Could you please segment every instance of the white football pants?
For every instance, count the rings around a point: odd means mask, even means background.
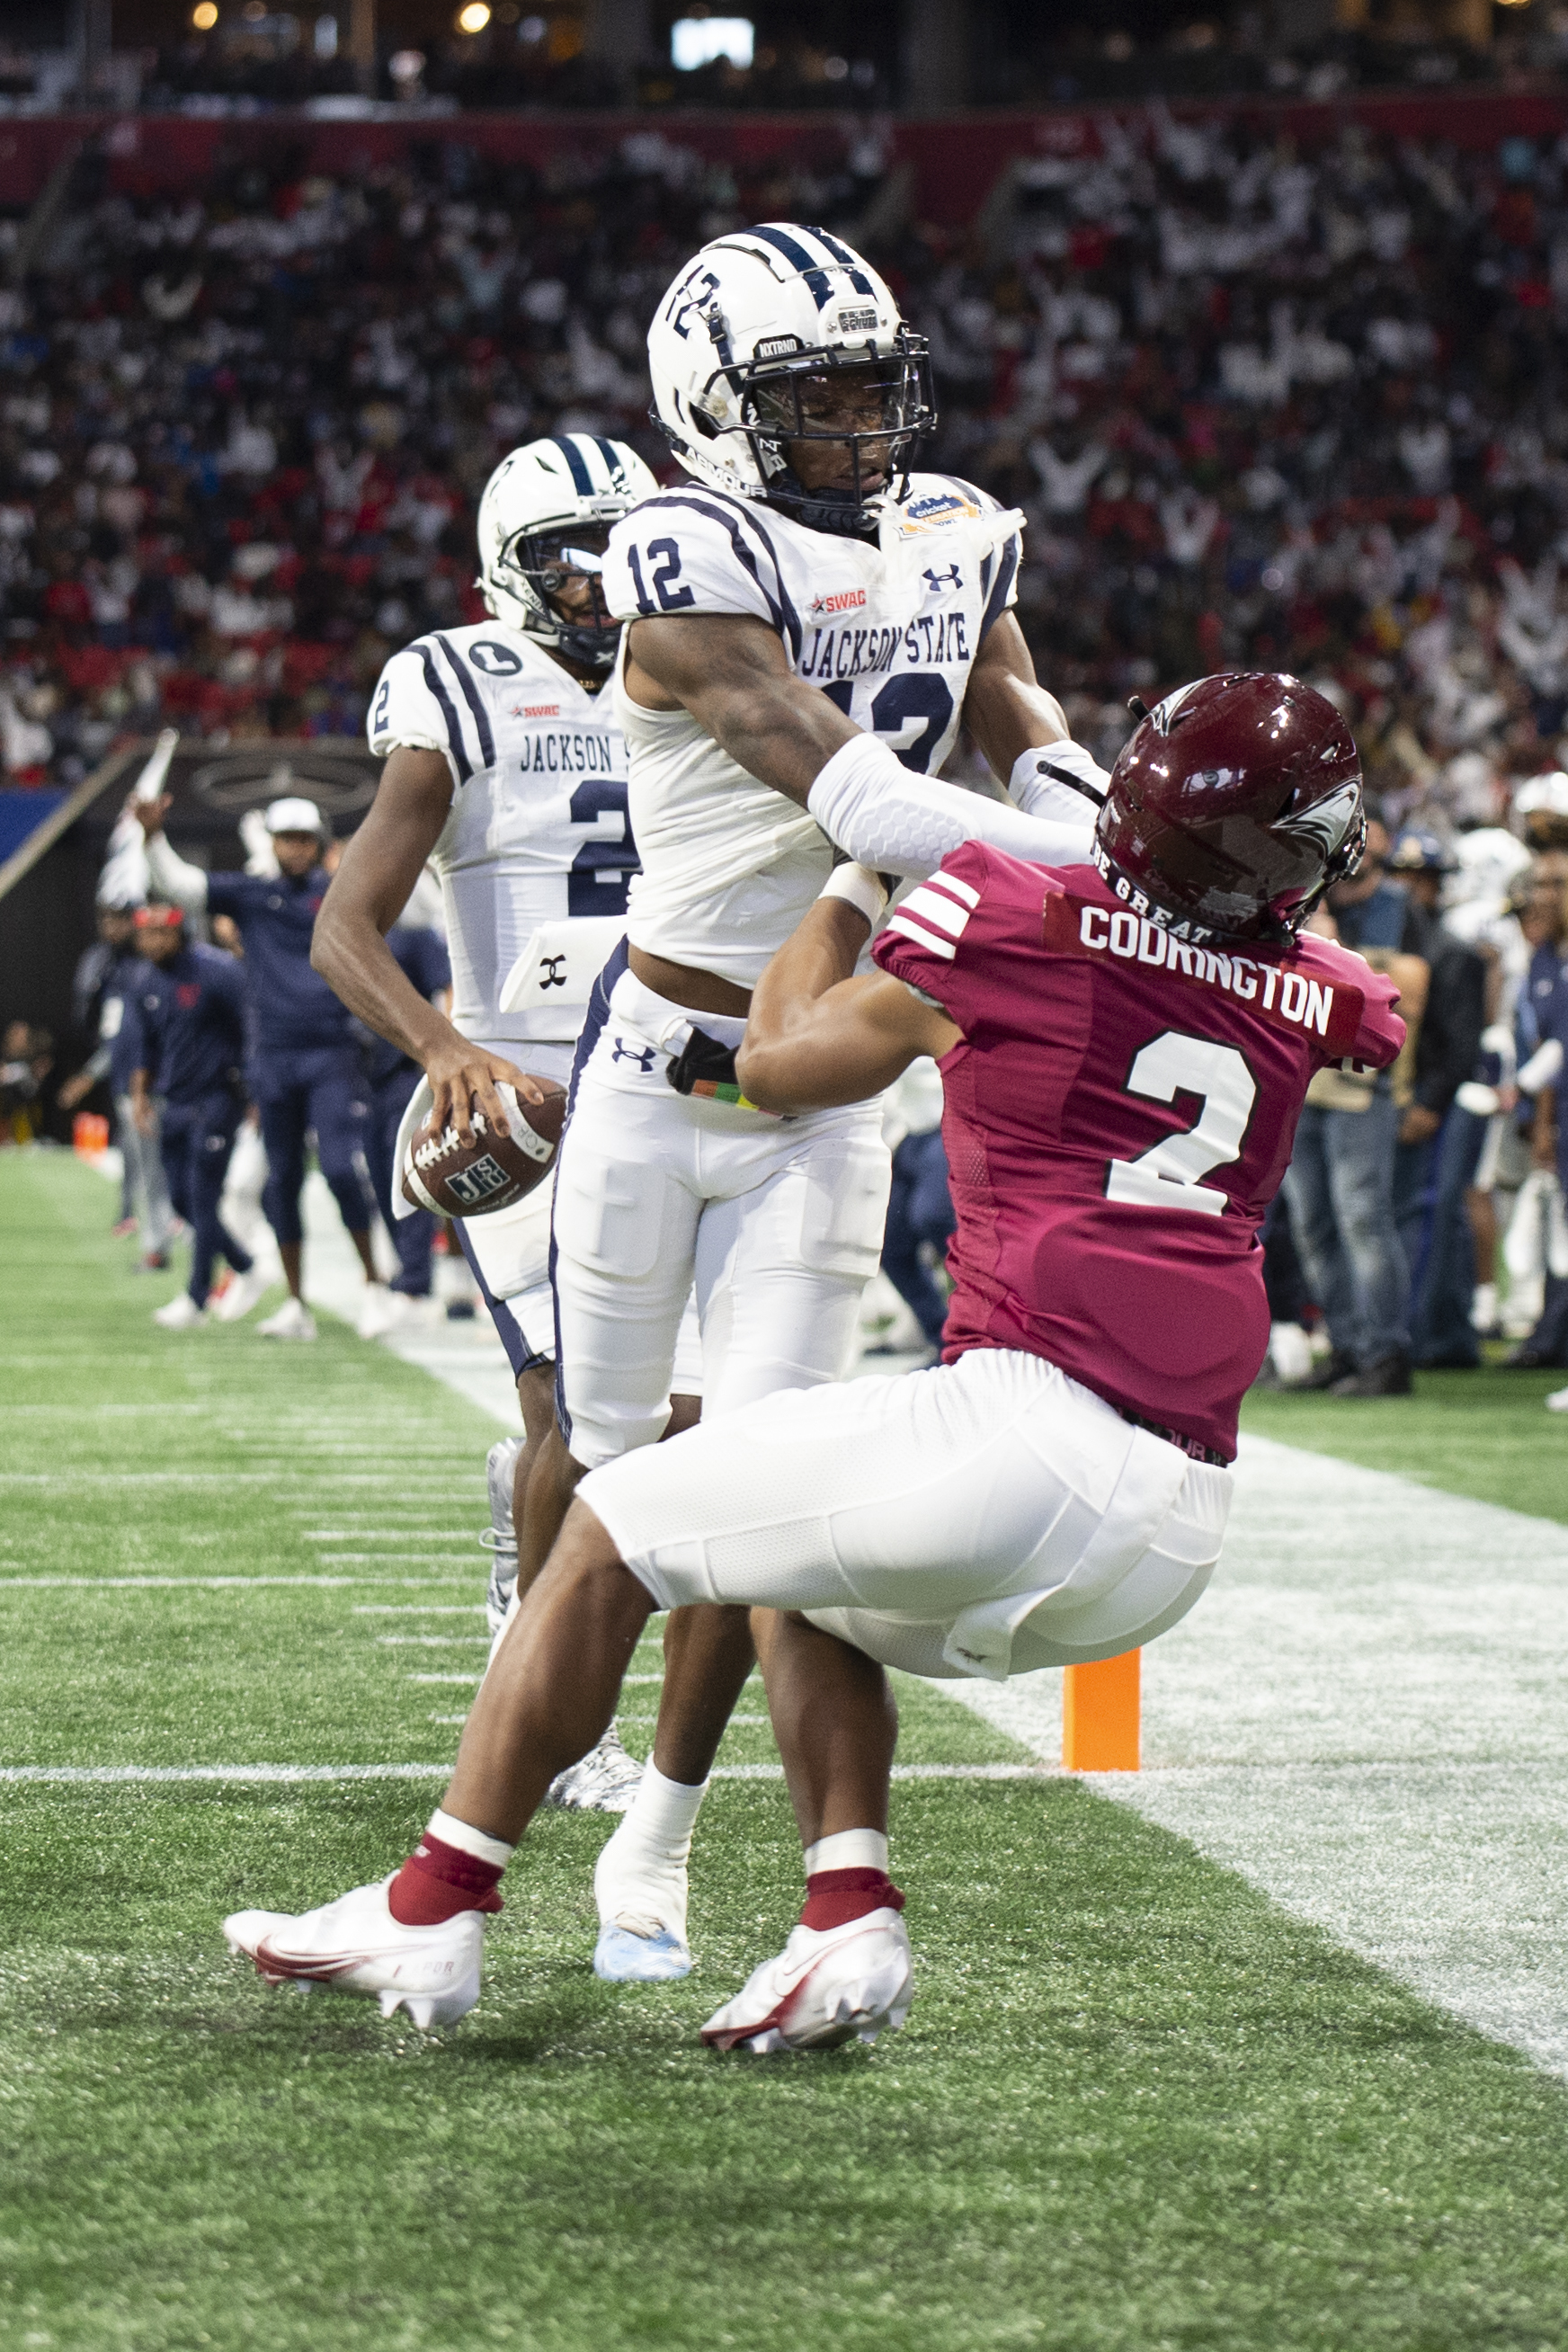
[[[514,1321],[530,1359],[552,1360],[556,1348],[555,1306],[550,1273],[552,1183],[545,1183],[507,1210],[465,1220],[460,1238],[490,1296]],[[542,1045],[503,1040],[486,1047],[517,1062],[533,1075],[565,1082],[570,1078],[574,1047],[552,1042]],[[673,1377],[675,1393],[700,1396],[702,1392],[702,1353],[695,1305],[689,1294],[678,1335]]]
[[[1114,1409],[1048,1362],[1021,1352],[975,1349],[950,1367],[777,1396],[596,1470],[576,1490],[661,1609],[710,1601],[790,1609],[886,1664],[927,1676],[1006,1675],[1114,1655],[1148,1642],[1184,1616],[1206,1585],[1220,1550],[1234,1476],[1123,1421]]]
[[[591,1468],[657,1442],[668,1423],[677,1337],[693,1281],[701,1328],[703,1419],[712,1422],[764,1395],[841,1380],[850,1362],[861,1290],[879,1265],[891,1172],[878,1103],[779,1119],[712,1099],[677,1094],[665,1073],[694,1024],[730,1045],[740,1041],[743,1022],[686,1013],[622,971],[580,1069],[575,1102],[558,1159],[553,1209],[558,1388],[563,1431],[574,1459]]]

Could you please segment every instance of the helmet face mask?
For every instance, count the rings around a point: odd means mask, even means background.
[[[730,234],[701,249],[670,289],[648,332],[649,362],[655,394],[654,418],[687,472],[731,494],[768,503],[814,529],[856,534],[875,529],[884,499],[899,496],[918,440],[936,424],[927,342],[906,328],[890,290],[865,260],[826,230],[768,224]]]
[[[1356,871],[1365,845],[1365,823],[1358,754],[1344,721],[1328,700],[1289,677],[1246,672],[1208,677],[1165,699],[1143,719],[1117,760],[1097,833],[1097,860],[1121,894],[1144,900],[1154,919],[1189,938],[1222,937],[1288,949],[1329,887]]]
[[[900,331],[899,351],[892,356],[864,356],[826,348],[800,352],[782,366],[773,359],[723,372],[740,412],[743,431],[766,487],[767,502],[784,508],[810,527],[854,532],[875,523],[875,503],[907,469],[917,443],[935,419],[925,339]]]
[[[479,518],[479,588],[494,618],[531,637],[580,670],[604,675],[615,665],[621,627],[610,615],[599,575],[612,525],[658,490],[657,479],[627,446],[583,434],[553,436],[511,451],[491,477],[481,498]]]
[[[527,609],[539,612],[553,633],[554,648],[581,667],[606,670],[614,662],[620,625],[611,616],[602,584],[602,570],[611,526],[606,520],[537,531],[521,529],[504,543],[492,567],[492,577],[503,583],[513,598]]]

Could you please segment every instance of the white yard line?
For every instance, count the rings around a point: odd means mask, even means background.
[[[1568,1528],[1258,1439],[1244,1442],[1230,1531],[1215,1581],[1189,1618],[1144,1653],[1144,1771],[1093,1777],[1083,1784],[1177,1833],[1419,1992],[1561,2074],[1568,2065]],[[1025,1676],[1010,1685],[946,1685],[952,1695],[1049,1760],[1060,1755],[1060,1675]]]

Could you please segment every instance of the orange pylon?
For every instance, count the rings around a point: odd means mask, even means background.
[[[1070,1771],[1137,1770],[1140,1767],[1140,1716],[1141,1652],[1136,1649],[1107,1660],[1068,1666],[1064,1671],[1063,1716],[1063,1766]]]

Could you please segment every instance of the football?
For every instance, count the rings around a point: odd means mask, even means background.
[[[531,1193],[551,1173],[564,1121],[567,1097],[564,1088],[550,1078],[535,1081],[546,1090],[542,1102],[523,1103],[512,1087],[502,1085],[498,1089],[510,1118],[510,1132],[495,1134],[482,1112],[475,1109],[472,1142],[465,1145],[454,1125],[436,1129],[428,1120],[409,1137],[401,1171],[402,1193],[412,1204],[452,1219],[476,1217],[507,1209]]]

